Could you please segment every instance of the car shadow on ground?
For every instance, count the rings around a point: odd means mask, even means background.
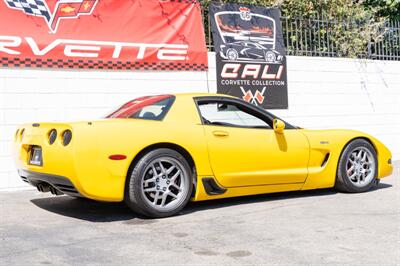
[[[44,210],[64,216],[92,222],[102,222],[129,221],[129,224],[136,224],[147,223],[145,218],[134,213],[123,203],[113,203],[101,202],[80,198],[74,198],[66,196],[60,196],[56,197],[52,196],[45,198],[32,199],[31,202],[38,207]],[[322,189],[318,190],[286,192],[248,196],[215,200],[199,202],[190,202],[179,215],[189,215],[195,212],[228,207],[237,205],[284,200],[296,198],[311,197],[320,197],[329,196],[338,193],[333,189]],[[371,191],[393,187],[389,184],[382,183]]]
[[[188,205],[182,212],[182,214],[187,214],[199,211],[221,208],[226,207],[243,204],[248,204],[260,202],[283,201],[290,199],[312,197],[319,197],[330,196],[339,193],[335,189],[323,189],[300,191],[283,192],[266,194],[247,196],[215,200],[211,201],[191,202]],[[369,191],[370,192],[378,190],[392,187],[392,185],[388,184],[381,183]]]
[[[118,203],[101,202],[83,198],[75,198],[67,196],[48,196],[50,197],[33,199],[30,201],[38,207],[44,210],[61,215],[88,221],[93,222],[109,222],[130,220],[138,217],[123,203],[117,202]]]

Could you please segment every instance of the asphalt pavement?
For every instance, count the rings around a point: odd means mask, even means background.
[[[263,264],[315,264],[400,265],[400,163],[396,162],[396,168],[393,175],[382,180],[378,188],[370,192],[359,194],[342,194],[330,189],[322,190],[273,194],[194,203],[190,203],[179,216],[162,219],[145,219],[137,217],[123,203],[105,203],[40,193],[34,190],[11,192],[0,192],[0,265],[97,265],[101,264],[114,265],[165,265],[188,264],[204,265]]]

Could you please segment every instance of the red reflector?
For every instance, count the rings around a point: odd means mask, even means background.
[[[119,154],[114,154],[116,155],[110,155],[109,158],[111,160],[123,160],[127,158],[127,156]]]

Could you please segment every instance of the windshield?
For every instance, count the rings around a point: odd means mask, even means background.
[[[115,111],[110,114],[105,117],[107,118],[133,118],[153,120],[162,120],[170,108],[175,98],[174,96],[170,95],[159,95],[155,96],[147,96],[138,98],[128,102],[123,105]]]

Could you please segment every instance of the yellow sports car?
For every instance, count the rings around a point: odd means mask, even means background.
[[[291,125],[262,109],[235,98],[214,94],[178,94],[142,97],[128,102],[102,120],[68,123],[34,123],[20,126],[15,134],[15,146],[17,167],[20,177],[41,191],[113,202],[124,201],[133,211],[149,217],[164,217],[176,214],[191,200],[198,201],[265,193],[334,187],[343,192],[365,192],[377,184],[379,180],[392,173],[391,153],[382,143],[370,135],[350,130],[308,130]]]

